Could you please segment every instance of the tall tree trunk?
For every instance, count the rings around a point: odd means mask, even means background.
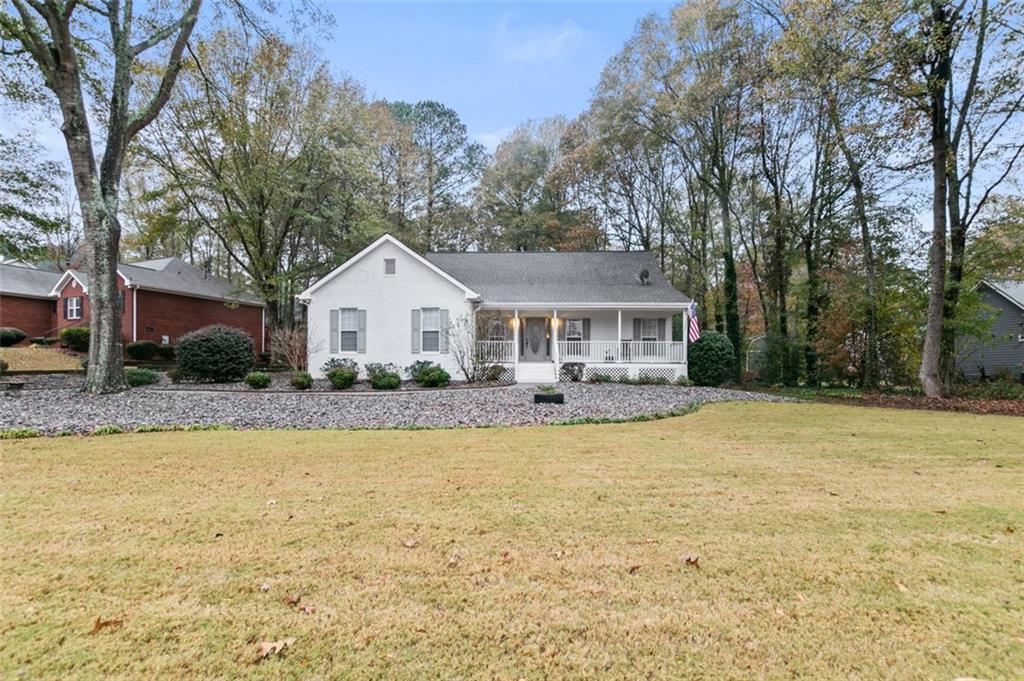
[[[806,342],[804,351],[807,377],[807,384],[813,386],[819,383],[816,345],[818,338],[818,328],[820,312],[820,285],[818,267],[818,261],[814,251],[814,241],[810,233],[803,240],[803,247],[805,263],[807,271],[807,285],[808,289],[806,309]]]
[[[929,251],[929,292],[926,327],[919,378],[926,395],[930,397],[944,397],[944,387],[940,372],[945,303],[947,204],[947,192],[949,153],[945,88],[951,74],[951,61],[949,40],[950,30],[947,8],[942,0],[932,0],[932,30],[936,53],[934,69],[928,83],[931,112],[931,136],[933,183],[933,219],[931,243]]]

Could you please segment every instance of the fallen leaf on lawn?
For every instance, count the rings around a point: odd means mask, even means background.
[[[905,593],[909,590],[908,589],[905,585],[898,581],[894,581],[897,588],[900,592]]]
[[[268,500],[266,503],[267,506],[272,506],[276,505],[277,501],[274,499],[270,499],[272,500]]]
[[[691,566],[695,568],[699,569],[699,556],[694,555],[692,556],[688,555],[684,555],[682,558],[682,562],[687,566]]]
[[[632,575],[637,573],[640,570],[641,566],[639,565],[633,565],[628,568],[628,574]]]
[[[270,585],[266,583],[264,583],[260,585],[260,591],[265,593],[265,592],[269,591],[270,587]]]
[[[1010,534],[1014,533],[1014,527],[1010,526],[1007,526],[1004,531],[1005,533]]]
[[[452,569],[458,567],[459,563],[459,557],[451,557],[447,563],[447,568]]]
[[[295,595],[288,595],[283,599],[284,603],[288,604],[293,606],[298,604],[301,599],[301,595],[297,594]]]
[[[97,617],[91,632],[93,636],[103,629],[108,628],[115,628],[120,626],[124,623],[122,619],[112,619],[104,620],[100,617]]]
[[[407,548],[415,548],[419,543],[418,539],[413,538],[409,538],[403,542],[403,546]]]
[[[266,641],[258,643],[259,649],[256,661],[262,660],[273,654],[278,654],[295,643],[296,638],[293,637],[272,642]]]
[[[308,605],[304,605],[299,607],[299,611],[305,614],[314,614],[316,610],[315,606]]]
[[[512,557],[510,552],[506,551],[501,554],[500,561],[503,563],[508,563],[512,561]]]

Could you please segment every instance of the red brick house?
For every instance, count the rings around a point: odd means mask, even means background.
[[[198,328],[217,323],[241,328],[250,334],[258,352],[266,352],[269,345],[263,303],[228,280],[213,276],[175,257],[118,265],[118,284],[123,300],[122,334],[125,342],[148,340],[163,344],[174,344],[181,335]],[[2,312],[2,325],[19,327],[31,336],[40,335],[55,336],[61,329],[71,326],[87,326],[89,321],[88,277],[81,270],[71,269],[61,274],[52,274],[52,282],[45,298],[51,310],[46,333],[30,333],[25,326],[31,322],[38,328],[38,319],[29,316],[24,305]],[[0,294],[7,298],[7,278],[0,273]]]
[[[22,330],[30,337],[42,337],[55,334],[56,304],[55,299],[50,293],[61,277],[59,273],[36,269],[28,264],[20,263],[0,263],[0,327],[14,327]]]

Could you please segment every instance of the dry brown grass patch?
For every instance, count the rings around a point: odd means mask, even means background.
[[[735,678],[767,677],[848,678],[1010,678],[1024,667],[1022,582],[1024,419],[863,409],[837,405],[714,404],[681,419],[618,425],[435,431],[169,433],[2,442],[0,546],[4,569],[0,618],[0,677],[260,677]],[[97,618],[123,622],[91,633]]]
[[[10,371],[60,371],[81,369],[81,358],[53,347],[27,346],[0,348],[0,359],[8,362]]]

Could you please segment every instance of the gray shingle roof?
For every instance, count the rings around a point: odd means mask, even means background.
[[[242,290],[229,280],[207,274],[204,270],[193,266],[177,258],[172,257],[130,264],[118,264],[118,270],[128,279],[130,284],[145,289],[213,299],[262,305],[260,298]],[[88,287],[87,274],[78,270],[71,270],[75,277]]]
[[[484,303],[564,303],[597,304],[602,303],[645,304],[688,304],[690,299],[670,285],[663,275],[652,252],[510,252],[426,253],[426,259],[481,295]],[[645,269],[649,272],[649,284],[644,286],[639,283],[638,274]]]
[[[1004,280],[1002,281],[986,281],[985,283],[1002,294],[1013,303],[1024,309],[1024,281]]]
[[[0,264],[0,293],[26,297],[49,298],[51,289],[56,285],[62,274],[20,265]]]

